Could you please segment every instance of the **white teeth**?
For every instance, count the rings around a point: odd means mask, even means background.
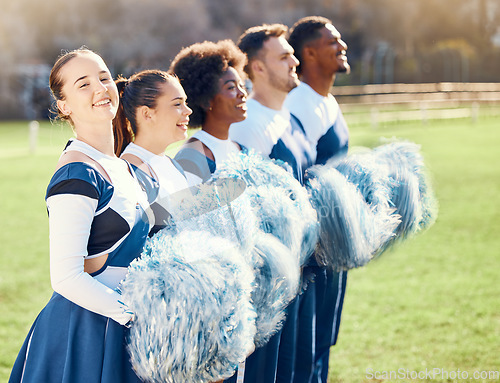
[[[107,100],[103,100],[98,102],[93,105],[96,106],[100,106],[105,105],[111,102],[110,101],[108,98]]]

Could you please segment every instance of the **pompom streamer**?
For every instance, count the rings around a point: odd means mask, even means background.
[[[243,180],[249,188],[261,187],[262,196],[257,192],[253,191],[254,211],[260,222],[270,222],[270,219],[274,219],[274,223],[267,226],[264,231],[276,236],[293,251],[295,251],[295,245],[299,240],[300,246],[298,253],[300,266],[305,264],[314,250],[319,236],[319,226],[316,213],[311,204],[306,189],[287,171],[274,160],[265,159],[253,151],[231,156],[227,161],[220,165],[212,176],[212,180],[231,178]],[[273,192],[275,197],[280,194],[279,201],[273,201]],[[295,236],[296,241],[290,242],[291,236]],[[288,240],[286,238],[286,231],[290,232]],[[270,191],[275,188],[281,191]],[[277,209],[282,211],[277,215]],[[284,196],[290,200],[286,202]]]
[[[403,230],[403,236],[417,232],[428,228],[434,224],[438,214],[438,203],[431,184],[430,176],[425,166],[419,145],[406,141],[394,141],[380,146],[374,149],[374,154],[378,163],[386,165],[389,169],[389,176],[393,178],[396,184],[396,187],[399,191],[408,179],[408,189],[414,189],[407,194],[414,194],[417,202],[414,203],[419,206],[415,211],[415,218],[412,224],[407,225],[410,229],[406,234]],[[392,192],[395,198],[406,199],[400,197],[396,190]]]
[[[263,232],[271,234],[281,241],[289,250],[298,268],[305,261],[300,256],[304,253],[303,249],[306,247],[314,248],[315,242],[309,245],[308,230],[307,224],[303,224],[309,219],[315,222],[316,218],[316,213],[310,204],[310,210],[303,213],[313,213],[308,217],[300,214],[300,210],[284,189],[274,187],[267,185],[263,185],[249,188],[248,195],[253,209],[256,215],[259,227]]]
[[[406,142],[391,142],[371,150],[357,151],[342,159],[335,159],[307,170],[305,188],[278,162],[264,159],[252,151],[233,156],[218,166],[211,179],[204,184],[173,194],[164,202],[172,217],[172,225],[160,231],[148,241],[141,258],[130,265],[128,274],[121,286],[123,297],[137,317],[130,331],[129,350],[134,368],[141,379],[148,382],[212,382],[231,376],[239,363],[245,359],[255,346],[261,347],[282,327],[286,307],[300,289],[300,269],[314,252],[319,263],[338,271],[364,266],[396,241],[404,239],[432,225],[437,215],[437,203],[417,144]]]
[[[394,141],[377,147],[372,150],[358,150],[341,159],[333,159],[323,166],[315,167],[308,170],[309,182],[308,186],[312,201],[320,216],[321,230],[318,257],[336,270],[362,266],[372,258],[379,255],[397,241],[403,240],[432,225],[437,216],[437,203],[424,164],[419,145],[409,142]],[[342,174],[346,179],[339,178],[336,171]]]
[[[169,201],[169,207],[172,212],[172,225],[160,231],[148,242],[142,258],[131,265],[130,272],[122,287],[124,298],[138,318],[132,327],[130,349],[133,363],[140,377],[149,381],[173,381],[208,382],[232,375],[237,363],[245,359],[249,351],[248,345],[262,346],[281,328],[288,303],[296,296],[300,278],[300,254],[303,244],[302,233],[304,226],[298,214],[296,203],[284,189],[267,186],[241,188],[241,179],[215,178],[208,183],[172,196]],[[244,288],[238,284],[243,269],[255,279]],[[230,325],[217,318],[228,318],[232,320]],[[195,344],[188,342],[197,333]],[[231,334],[223,330],[231,326]],[[309,215],[316,212],[310,207]],[[216,268],[211,262],[219,262]]]
[[[397,216],[377,214],[367,202],[357,187],[353,184],[347,181],[346,177],[332,167],[319,165],[308,169],[308,179],[306,185],[309,190],[312,204],[317,211],[321,228],[316,255],[318,262],[337,271],[355,268],[366,265],[380,248],[386,242],[393,236],[393,231],[399,222]]]
[[[240,246],[243,251],[250,251],[254,244],[254,240],[258,227],[257,219],[251,206],[245,181],[233,178],[220,178],[209,183],[201,184],[173,194],[169,197],[168,206],[174,225],[180,231],[188,230],[205,231],[224,238]]]
[[[255,336],[255,311],[250,301],[253,279],[253,272],[240,253],[237,247],[223,239],[204,232],[189,232],[175,233],[175,230],[168,229],[160,232],[150,240],[142,257],[131,264],[129,273],[121,285],[123,299],[128,302],[136,317],[130,332],[129,351],[133,365],[139,377],[148,382],[211,382],[231,376],[239,362],[243,361],[253,348],[253,340]]]
[[[284,310],[288,304],[297,294],[300,281],[300,268],[314,251],[319,234],[319,225],[315,211],[310,203],[306,189],[284,168],[274,161],[265,159],[251,150],[249,153],[241,153],[218,165],[217,169],[208,183],[217,183],[225,179],[236,179],[244,181],[247,187],[243,197],[248,199],[257,222],[258,230],[253,248],[248,254],[247,259],[254,271],[256,280],[252,298],[257,314],[256,326],[257,330],[255,341],[257,347],[264,345],[274,333],[280,329],[284,318]]]
[[[252,254],[253,263],[255,278],[255,287],[252,293],[252,299],[257,315],[256,324],[257,330],[255,338],[255,343],[256,347],[261,347],[280,329],[285,318],[284,311],[289,302],[297,295],[300,278],[300,270],[296,259],[291,258],[289,250],[273,235],[261,232],[257,235],[256,244]]]
[[[391,190],[391,180],[390,180],[387,166],[377,166],[373,150],[364,150],[358,149],[341,160],[334,163],[327,163],[327,166],[333,166],[342,174],[346,177],[346,180],[356,186],[366,201],[372,208],[376,212],[381,212],[390,208]]]

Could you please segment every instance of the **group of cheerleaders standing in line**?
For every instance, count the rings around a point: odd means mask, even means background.
[[[228,382],[308,382],[314,373],[314,344],[316,312],[338,313],[334,297],[323,307],[312,305],[321,286],[324,294],[334,295],[318,282],[336,275],[335,283],[346,284],[342,271],[364,265],[395,241],[429,226],[434,218],[432,194],[416,144],[395,142],[347,156],[347,129],[339,109],[325,132],[306,131],[301,121],[282,107],[288,92],[299,84],[295,71],[298,62],[286,40],[286,27],[274,25],[250,28],[236,45],[230,40],[194,44],[180,51],[167,71],[148,69],[115,81],[101,57],[88,49],[79,49],[62,55],[51,69],[50,84],[60,118],[69,121],[75,134],[61,155],[46,194],[50,234],[50,274],[54,293],[35,321],[16,359],[9,382],[216,382],[226,378]],[[186,139],[188,126],[202,128],[184,143],[173,160],[164,154],[169,145]],[[244,81],[248,74],[253,87],[249,100]],[[329,146],[328,161],[317,161]],[[337,330],[330,328],[328,348]]]

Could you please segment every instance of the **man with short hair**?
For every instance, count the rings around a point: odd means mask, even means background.
[[[281,24],[273,24],[249,28],[239,39],[238,46],[249,57],[245,70],[252,83],[252,89],[247,102],[247,120],[231,125],[229,133],[231,139],[243,146],[254,149],[265,157],[281,160],[289,164],[296,179],[303,183],[304,170],[313,164],[312,149],[302,129],[290,123],[290,114],[283,104],[289,91],[297,86],[299,82],[295,69],[298,62],[293,54],[293,50],[286,40],[287,27]],[[259,348],[247,359],[244,381],[257,383],[292,382],[297,337],[296,324],[299,307],[299,299],[295,298],[287,307],[286,320],[281,331],[273,336],[265,346]],[[309,339],[312,343],[313,334],[309,333]],[[311,323],[309,327],[312,332],[312,318],[309,318]]]
[[[268,157],[282,160],[289,163],[292,168],[297,179],[301,182],[305,167],[312,163],[308,153],[310,147],[302,131],[298,132],[290,125],[290,114],[283,106],[287,94],[300,83],[295,70],[298,62],[293,54],[293,50],[286,40],[287,26],[280,24],[273,24],[249,28],[239,39],[238,46],[248,56],[248,62],[245,69],[252,83],[252,89],[247,102],[247,117],[244,121],[231,125],[229,134],[231,139]]]
[[[300,123],[313,149],[316,164],[323,164],[332,158],[347,155],[349,137],[348,128],[336,100],[330,92],[335,80],[337,73],[348,73],[350,69],[346,55],[347,46],[329,19],[317,16],[301,18],[291,29],[288,40],[300,62],[297,68],[301,82],[288,96],[285,103],[293,118]],[[315,344],[312,350],[298,349],[297,361],[314,357],[312,380],[296,376],[295,383],[327,382],[330,347],[336,343],[338,334],[347,278],[347,271],[335,272],[327,268],[318,268],[315,281]],[[313,291],[306,291],[307,295]]]

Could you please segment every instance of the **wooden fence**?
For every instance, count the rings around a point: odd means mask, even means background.
[[[421,120],[423,124],[432,119],[470,118],[474,121],[480,116],[500,116],[500,83],[429,83],[425,84],[393,84],[350,86],[339,86],[333,87],[332,91],[340,105],[350,124],[365,123],[369,117],[373,126],[383,123],[398,121],[408,121]]]

